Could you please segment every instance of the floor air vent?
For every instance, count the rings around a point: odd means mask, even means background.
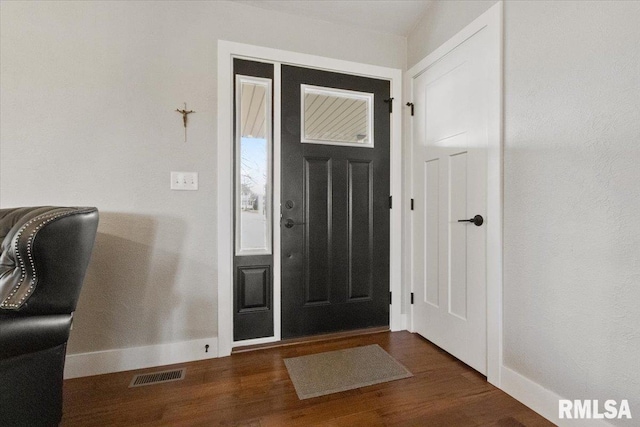
[[[147,374],[141,374],[134,376],[129,386],[129,388],[169,382],[176,381],[184,379],[186,371],[186,368],[182,368],[182,369],[158,372],[151,373]]]

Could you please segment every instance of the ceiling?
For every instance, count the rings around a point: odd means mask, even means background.
[[[393,34],[406,37],[426,12],[429,6],[434,0],[299,0],[230,0],[236,2],[265,9],[269,9],[300,16],[304,16],[329,22],[354,26],[358,28]]]

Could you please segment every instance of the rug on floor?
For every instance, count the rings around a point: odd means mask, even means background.
[[[284,359],[290,377],[300,400],[306,399],[381,383],[411,377],[411,373],[378,345],[371,345]]]

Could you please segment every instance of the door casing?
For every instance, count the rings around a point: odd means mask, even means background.
[[[486,245],[487,261],[486,265],[487,299],[487,381],[500,388],[501,380],[502,354],[502,267],[503,245],[502,227],[503,197],[503,3],[499,2],[410,69],[405,74],[405,93],[409,98],[413,92],[413,79],[483,28],[488,32],[491,43],[489,58],[491,73],[488,90],[489,95],[487,163],[487,241]],[[405,253],[411,253],[410,243],[414,221],[410,220],[409,233],[406,237],[409,247],[405,247]],[[413,149],[412,133],[408,132],[408,146]],[[409,329],[414,332],[412,317]],[[411,189],[407,189],[411,198],[413,183],[411,182]],[[411,277],[411,291],[413,291],[413,277]],[[409,271],[414,272],[412,264]],[[412,168],[410,159],[407,164]]]
[[[393,207],[390,213],[390,289],[392,296],[390,311],[390,329],[394,331],[406,329],[406,315],[401,315],[401,299],[403,291],[401,265],[402,259],[401,248],[402,213],[403,209],[401,178],[402,160],[401,156],[402,126],[402,70],[328,58],[219,40],[218,45],[218,88],[217,193],[218,293],[218,343],[218,357],[230,356],[233,345],[233,237],[233,174],[229,167],[233,160],[233,57],[274,64],[273,98],[274,102],[273,181],[273,201],[280,201],[280,146],[280,118],[280,65],[284,64],[390,80],[394,111],[391,118],[391,147],[390,184]],[[281,337],[281,324],[280,261],[278,256],[274,256],[274,275],[273,279],[274,295],[274,337],[242,341],[240,345],[251,345],[279,341]],[[279,215],[272,215],[274,255],[280,253]],[[274,212],[280,212],[279,206],[274,206]]]

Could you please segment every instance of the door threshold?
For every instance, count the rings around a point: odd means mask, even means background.
[[[296,338],[286,339],[269,343],[235,347],[233,347],[231,354],[236,354],[260,350],[276,348],[311,343],[316,342],[327,341],[358,336],[386,332],[387,332],[391,329],[387,326],[375,327],[324,334]]]

